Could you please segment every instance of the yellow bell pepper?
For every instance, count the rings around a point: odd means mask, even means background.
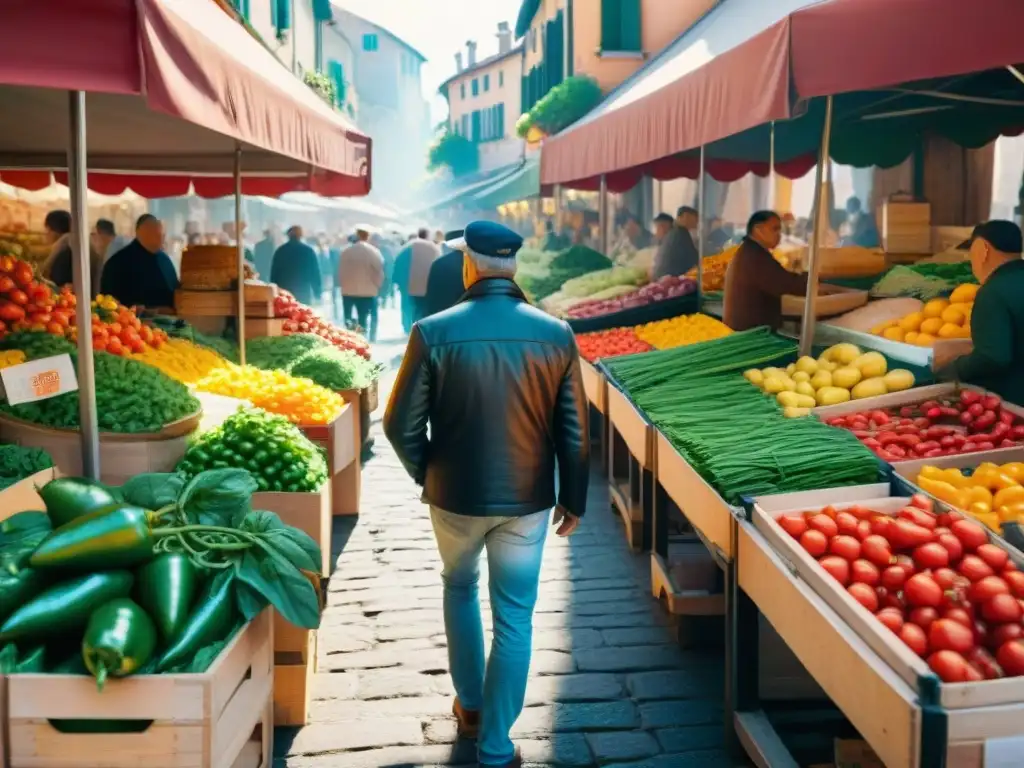
[[[931,465],[924,465],[919,472],[919,479],[924,478],[934,480],[944,480],[944,470],[938,467]]]
[[[993,500],[994,507],[1000,507],[1013,504],[1017,502],[1024,501],[1024,488],[1018,484],[998,490],[995,494]]]
[[[919,475],[917,482],[923,490],[941,501],[954,506],[960,509],[965,509],[970,505],[967,489],[958,489],[948,482],[940,480],[936,480],[924,477]]]
[[[991,514],[993,510],[990,504],[983,502],[977,501],[970,504],[966,511],[971,515],[975,516]]]
[[[1003,465],[1000,469],[1003,474],[1015,480],[1019,483],[1024,482],[1024,462],[1011,462]]]
[[[1017,501],[996,507],[996,514],[1002,522],[1018,522],[1024,514],[1024,501]]]
[[[993,531],[1001,534],[1000,520],[997,514],[992,512],[983,514],[973,516],[980,522]]]
[[[998,506],[998,502],[994,504],[993,496],[990,490],[984,486],[974,485],[969,485],[962,489],[966,492],[971,503],[977,502],[984,503],[987,507]]]
[[[997,491],[1009,489],[1019,485],[1014,479],[999,471],[993,472],[993,483],[992,488]]]
[[[964,488],[973,485],[972,478],[964,477],[960,469],[956,468],[950,468],[942,471],[942,475],[940,479],[950,484],[956,488]]]

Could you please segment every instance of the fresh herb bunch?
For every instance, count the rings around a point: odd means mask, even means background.
[[[175,381],[157,369],[138,361],[98,351],[94,356],[96,387],[96,401],[100,430],[109,432],[135,434],[157,432],[167,424],[198,412],[201,405],[184,384]],[[0,410],[16,417],[33,423],[56,428],[76,428],[80,426],[78,392],[69,392],[52,398],[13,406],[5,402],[0,404]],[[72,354],[72,358],[77,362],[77,355]]]
[[[30,331],[19,331],[8,334],[0,340],[0,350],[18,349],[24,352],[27,361],[68,353],[74,353],[77,349],[75,344],[60,336],[44,332]]]
[[[238,468],[248,470],[255,480],[260,491],[292,492],[313,492],[318,490],[327,479],[327,464],[319,448],[310,441],[285,417],[272,414],[257,408],[243,408],[228,418],[219,426],[200,435],[186,453],[177,470],[189,478],[209,469]]]
[[[289,370],[291,375],[310,379],[321,386],[334,391],[340,391],[352,389],[362,389],[370,385],[378,376],[381,368],[380,364],[372,362],[353,352],[332,347],[326,347],[309,351],[293,364]]]
[[[318,335],[308,334],[294,334],[276,337],[260,337],[246,341],[246,363],[265,370],[279,370],[290,371],[291,366],[304,355],[312,350],[331,347],[330,343]]]
[[[0,445],[0,491],[40,471],[53,467],[52,457],[43,449],[10,445]]]

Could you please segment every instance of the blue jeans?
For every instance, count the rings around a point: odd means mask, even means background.
[[[537,598],[543,547],[551,517],[550,509],[521,517],[475,517],[458,515],[431,506],[431,518],[443,565],[444,599],[443,603],[450,669],[456,693],[464,709],[481,711],[478,753],[481,765],[502,765],[514,757],[514,748],[508,734],[523,708],[531,655],[533,612]],[[478,596],[479,556],[486,547],[493,629],[492,649],[485,665],[484,635]]]

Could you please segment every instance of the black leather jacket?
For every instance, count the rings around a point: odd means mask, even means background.
[[[554,477],[557,458],[559,477],[558,503],[574,516],[584,515],[589,471],[588,408],[581,377],[577,345],[568,325],[529,305],[519,288],[511,280],[490,278],[475,283],[455,307],[415,323],[383,420],[384,431],[411,477],[423,487],[423,501],[447,511],[470,516],[520,516],[540,511],[555,505]]]

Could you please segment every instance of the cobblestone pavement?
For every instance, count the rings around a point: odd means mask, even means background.
[[[618,519],[610,512],[603,484],[595,477],[588,512],[578,532],[569,539],[548,538],[535,621],[534,648],[526,706],[513,732],[528,766],[562,768],[598,765],[637,768],[719,768],[736,764],[723,753],[722,696],[723,661],[720,652],[680,651],[665,611],[649,595],[649,558],[629,554]],[[440,568],[427,511],[379,428],[380,411],[374,417],[374,455],[363,468],[362,513],[357,520],[337,520],[335,527],[336,574],[331,579],[319,640],[319,668],[315,678],[310,724],[301,729],[277,729],[275,768],[394,768],[400,766],[476,766],[474,742],[457,742],[442,616]]]

